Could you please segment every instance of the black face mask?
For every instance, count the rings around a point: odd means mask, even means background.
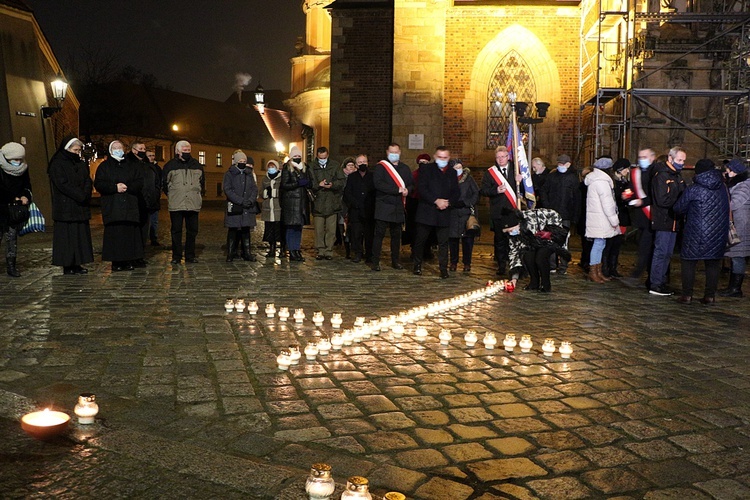
[[[186,162],[190,160],[191,158],[191,153],[187,152],[183,152],[181,155],[182,160]]]
[[[290,160],[294,163],[295,163],[299,164],[302,160],[301,158],[297,158],[295,157]]]
[[[247,164],[245,163],[238,163],[237,166],[240,170],[244,170],[246,168]]]
[[[142,160],[146,160],[147,158],[146,152],[142,151],[138,151],[136,154],[138,158]]]
[[[366,172],[368,169],[368,165],[366,164],[362,164],[358,165],[358,170],[361,172]]]

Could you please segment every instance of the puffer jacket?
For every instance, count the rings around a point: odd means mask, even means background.
[[[174,158],[167,163],[163,170],[163,188],[168,197],[168,211],[200,211],[202,204],[202,197],[205,192],[205,179],[203,167],[195,158],[191,158],[186,162],[179,158]]]
[[[228,201],[236,205],[244,206],[241,214],[229,214],[225,209],[224,226],[227,228],[254,228],[256,225],[256,201],[258,194],[258,189],[253,170],[249,165],[243,169],[239,169],[236,165],[232,165],[225,174],[223,180],[223,189]]]
[[[614,184],[612,178],[606,173],[599,169],[595,169],[585,177],[584,182],[587,187],[586,210],[586,226],[585,237],[590,238],[610,238],[619,234],[619,221],[613,188]]]
[[[730,180],[730,192],[731,206],[734,224],[741,240],[739,243],[728,247],[725,256],[730,257],[745,257],[750,256],[750,179],[744,174],[745,179],[733,185]]]
[[[307,190],[310,186],[310,177],[306,167],[298,169],[289,162],[283,166],[281,177],[281,186],[282,196],[281,200],[282,214],[282,221],[284,225],[291,226],[305,225],[309,223],[309,207]]]
[[[281,172],[278,172],[272,180],[267,174],[262,180],[260,196],[263,198],[261,216],[261,220],[265,222],[274,222],[281,221],[282,213],[280,198],[280,194]]]
[[[472,208],[476,206],[479,200],[479,188],[476,182],[471,176],[469,168],[464,168],[461,176],[458,181],[460,194],[459,199],[459,204],[451,210],[451,218],[449,238],[459,238],[463,236],[466,231],[466,226],[468,219],[472,212]],[[479,215],[475,208],[475,215]]]
[[[663,163],[659,162],[653,168],[653,172],[650,185],[651,205],[651,226],[654,231],[668,231],[675,232],[679,229],[677,220],[672,208],[682,193],[685,189],[685,184],[680,172],[673,167],[670,163]]]
[[[721,259],[726,248],[729,225],[729,194],[723,182],[721,171],[713,169],[695,176],[692,184],[684,192],[673,207],[675,214],[684,214],[685,220],[681,250],[681,258],[687,260]]]

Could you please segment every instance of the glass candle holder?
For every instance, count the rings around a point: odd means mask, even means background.
[[[359,476],[352,476],[347,481],[346,487],[341,496],[341,500],[372,500],[372,496],[369,492],[369,482],[366,478]]]
[[[311,466],[311,471],[306,481],[305,490],[308,495],[309,500],[329,500],[335,489],[335,482],[332,477],[332,470],[330,465],[323,463],[316,463]]]
[[[323,336],[318,342],[318,354],[324,356],[328,355],[332,347],[332,345],[328,337]]]
[[[519,347],[520,347],[522,352],[525,353],[531,352],[530,351],[533,345],[533,342],[530,335],[522,335],[522,337],[519,343]]]
[[[286,322],[290,316],[289,312],[288,307],[280,307],[278,313],[278,315],[279,321]]]
[[[353,341],[354,341],[354,337],[353,333],[351,329],[344,329],[342,335],[343,341],[343,345],[348,346],[352,345]]]
[[[558,350],[559,350],[562,359],[569,359],[573,351],[571,343],[568,341],[562,341]]]
[[[245,300],[243,299],[237,299],[235,302],[235,308],[236,312],[240,313],[244,312],[246,307]]]
[[[494,333],[490,332],[488,332],[484,335],[483,342],[486,349],[494,349],[497,343],[497,339]]]
[[[338,329],[340,328],[342,324],[342,320],[341,313],[333,313],[330,320],[331,324],[334,329]]]
[[[313,324],[317,327],[321,327],[324,321],[324,317],[321,311],[315,311],[312,318]]]
[[[95,400],[95,395],[92,393],[83,393],[78,396],[78,401],[74,408],[74,412],[78,418],[79,424],[91,424],[95,423],[95,417],[99,411],[99,407]]]
[[[279,370],[284,371],[288,370],[288,369],[291,364],[291,353],[289,349],[282,349],[276,359],[278,368]]]
[[[249,315],[256,315],[259,309],[259,308],[256,301],[252,301],[248,304],[247,308]]]
[[[274,303],[270,303],[266,305],[265,309],[265,313],[267,318],[273,318],[276,314],[276,309]]]
[[[335,351],[340,350],[341,348],[344,344],[344,340],[342,334],[338,332],[334,332],[330,339],[331,345],[331,349]]]
[[[226,312],[233,312],[234,310],[234,300],[230,298],[226,299],[224,307]]]
[[[427,328],[421,326],[416,328],[415,332],[415,336],[418,341],[423,341],[428,337],[428,333]]]
[[[296,324],[302,324],[305,318],[304,310],[301,308],[297,309],[296,308],[293,316]]]
[[[542,346],[542,350],[544,355],[547,356],[552,356],[554,353],[556,349],[554,339],[548,338],[546,338]]]
[[[289,347],[291,362],[292,365],[296,365],[298,364],[302,354],[301,353],[300,346],[298,345],[290,345]]]
[[[356,317],[354,324],[355,327],[360,327],[364,326],[365,320],[365,318],[363,317]]]
[[[404,327],[403,323],[399,322],[397,322],[392,326],[391,330],[393,338],[400,338],[403,336],[404,332]]]
[[[476,332],[473,330],[468,330],[464,336],[464,340],[466,344],[467,347],[474,347],[478,339]]]
[[[505,336],[503,343],[505,350],[512,353],[517,344],[516,338],[515,334],[509,333]]]
[[[442,329],[439,335],[440,344],[444,346],[450,345],[449,344],[452,338],[452,336],[451,332],[447,329]]]
[[[314,361],[318,354],[319,350],[316,342],[309,342],[305,347],[304,351],[307,361]]]

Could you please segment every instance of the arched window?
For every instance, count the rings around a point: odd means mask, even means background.
[[[487,128],[486,145],[487,149],[493,149],[499,145],[505,145],[511,117],[511,109],[510,102],[507,96],[509,92],[515,92],[517,96],[516,101],[532,104],[536,101],[536,86],[531,72],[522,57],[516,51],[512,50],[500,60],[494,71],[489,83],[487,97]]]

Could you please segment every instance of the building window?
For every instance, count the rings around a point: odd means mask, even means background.
[[[205,165],[206,163],[206,152],[204,151],[199,151],[199,162],[201,165]]]
[[[160,145],[156,145],[154,149],[155,156],[155,160],[158,161],[165,161],[164,154],[164,147]]]
[[[487,98],[488,102],[486,147],[491,150],[500,145],[505,145],[507,138],[512,111],[509,100],[507,96],[509,92],[515,92],[517,102],[536,103],[536,88],[532,74],[522,57],[515,51],[510,51],[497,65],[489,83]]]
[[[221,154],[220,152],[216,154],[216,163],[217,167],[222,167],[222,152]]]

